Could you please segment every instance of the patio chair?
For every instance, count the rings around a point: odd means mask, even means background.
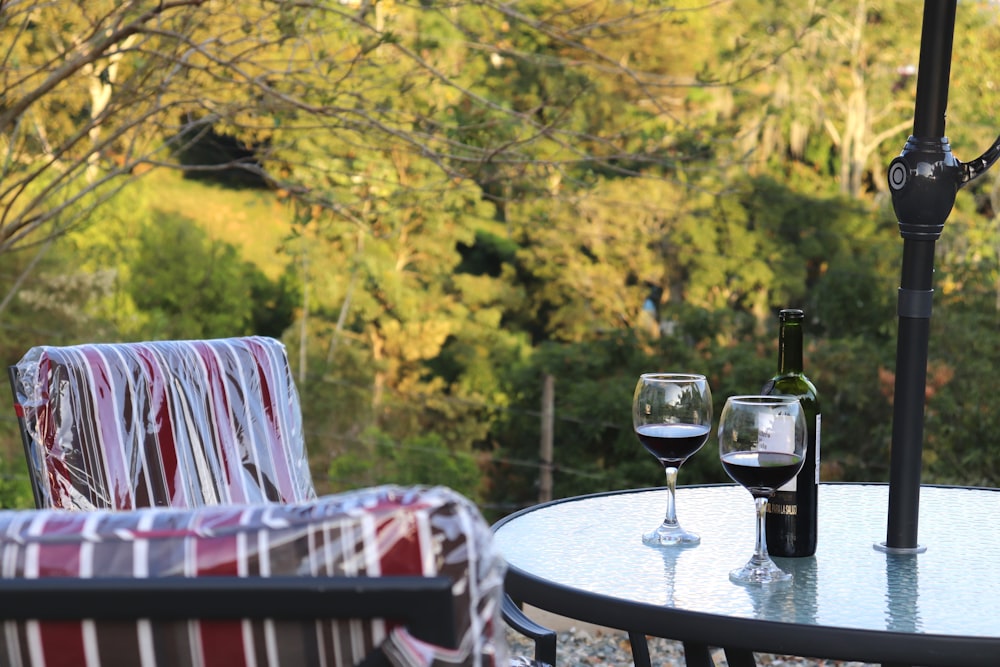
[[[220,505],[189,509],[149,508],[123,512],[104,510],[69,512],[56,510],[0,511],[0,618],[6,619],[0,637],[0,664],[117,666],[256,665],[499,665],[508,658],[499,625],[504,565],[492,546],[492,531],[469,500],[446,488],[407,488],[386,486],[288,504]]]
[[[196,508],[222,504],[256,505],[270,503],[300,504],[316,501],[305,449],[298,396],[283,344],[271,338],[250,337],[199,341],[173,341],[32,348],[9,372],[37,507],[83,510],[127,510],[146,507]],[[503,618],[515,629],[536,640],[536,658],[545,663],[555,664],[555,634],[535,624],[504,598]],[[491,624],[471,622],[476,612],[457,610],[462,633],[485,634]]]

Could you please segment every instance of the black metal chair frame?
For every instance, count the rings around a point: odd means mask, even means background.
[[[121,620],[244,619],[303,620],[341,618],[384,618],[403,622],[414,637],[445,647],[455,648],[453,599],[450,579],[446,577],[394,576],[375,577],[319,576],[236,577],[232,576],[172,577],[148,578],[101,577],[88,579],[65,577],[30,579],[0,579],[0,620]]]
[[[41,506],[41,492],[38,486],[38,483],[30,467],[32,463],[32,446],[31,438],[26,427],[22,413],[18,409],[17,414],[18,424],[25,455],[25,460],[29,467],[29,477],[36,508]],[[18,378],[17,366],[8,366],[8,376],[13,398],[16,404],[18,394],[17,390]]]
[[[557,652],[557,636],[554,631],[531,620],[506,592],[503,597],[502,608],[502,616],[506,623],[517,632],[533,640],[535,648],[534,657],[536,663],[555,667]]]

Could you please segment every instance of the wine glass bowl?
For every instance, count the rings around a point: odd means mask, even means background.
[[[728,476],[748,490],[754,498],[756,507],[756,541],[754,553],[746,565],[730,572],[730,579],[738,584],[765,585],[790,581],[792,575],[780,569],[768,556],[764,534],[764,524],[767,501],[777,489],[795,476],[803,465],[806,443],[806,424],[804,412],[797,397],[772,395],[768,396],[734,396],[728,398],[721,414],[718,432],[721,462]]]
[[[702,447],[709,437],[712,420],[712,396],[707,380],[704,375],[677,373],[645,373],[640,376],[634,392],[632,408],[634,430],[639,441],[662,465],[666,474],[668,497],[666,516],[660,525],[642,537],[644,543],[656,546],[693,546],[700,542],[700,536],[682,528],[676,518],[675,491],[677,471],[684,462]]]

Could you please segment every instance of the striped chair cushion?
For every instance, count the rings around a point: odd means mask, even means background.
[[[499,665],[508,662],[500,614],[504,566],[501,556],[494,550],[490,528],[472,503],[446,488],[406,488],[386,486],[299,503],[207,507],[190,510],[151,508],[127,512],[63,512],[55,510],[0,511],[0,578],[103,577],[338,575],[443,575],[451,578],[460,640],[458,649],[444,650],[417,641],[402,628],[391,628],[383,621],[368,622],[325,620],[313,622],[264,621],[109,622],[4,621],[0,640],[0,663],[7,665],[226,667],[277,665],[354,665],[377,646],[392,664],[424,667],[440,665]]]
[[[14,393],[39,507],[76,509],[126,509],[151,506],[194,507],[218,503],[293,502],[315,498],[304,444],[300,404],[283,344],[265,336],[198,341],[173,341],[32,348],[13,369]]]

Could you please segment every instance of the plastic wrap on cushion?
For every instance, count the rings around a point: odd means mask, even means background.
[[[303,436],[301,410],[284,345],[275,339],[257,336],[199,341],[169,341],[32,348],[14,367],[14,393],[39,506],[73,509],[126,509],[151,506],[192,507],[218,503],[293,502],[315,498]]]
[[[287,505],[215,506],[191,510],[154,508],[125,512],[0,511],[0,576],[6,578],[134,576],[139,577],[239,575],[246,576],[311,575],[444,575],[452,579],[459,648],[448,650],[423,644],[383,621],[329,620],[313,623],[254,621],[169,623],[85,621],[81,623],[7,622],[0,636],[0,663],[29,665],[62,664],[211,666],[247,665],[355,665],[377,645],[401,667],[431,667],[439,665],[498,666],[508,661],[500,612],[505,564],[493,545],[491,529],[471,502],[447,488],[406,488],[386,486]],[[422,644],[421,650],[395,655],[391,646],[397,642],[411,646]]]

